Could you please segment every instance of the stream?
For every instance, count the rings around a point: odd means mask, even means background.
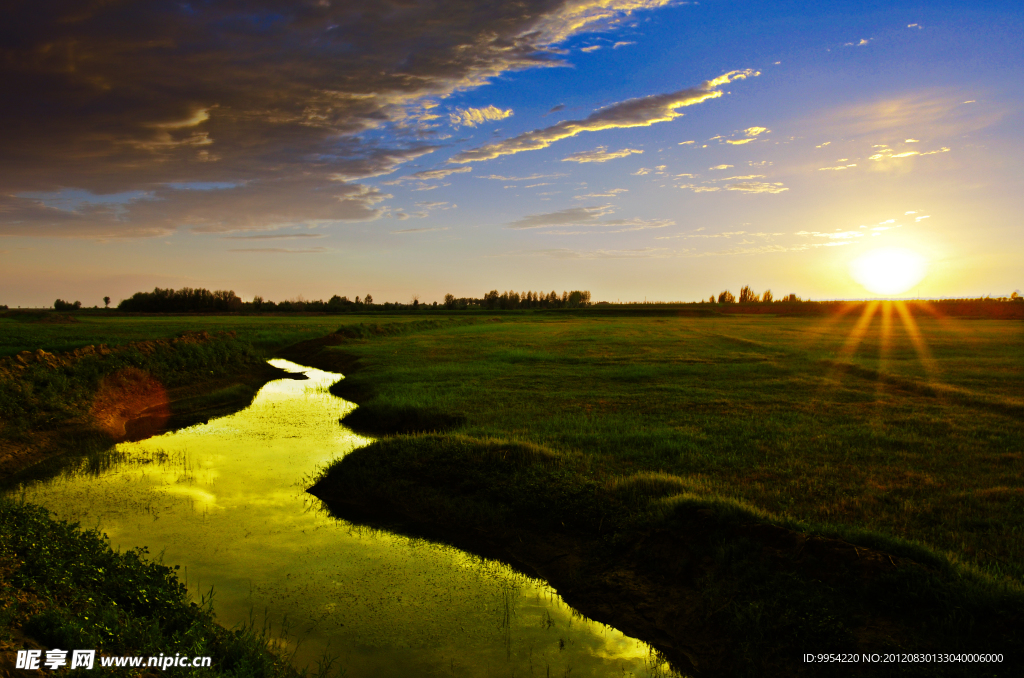
[[[319,468],[372,441],[339,425],[338,420],[356,405],[331,395],[327,388],[342,376],[278,359],[269,363],[292,373],[305,373],[307,380],[282,379],[265,384],[249,407],[230,416],[137,442],[121,443],[99,458],[68,459],[55,476],[19,487],[15,492],[27,501],[44,506],[60,517],[107,534],[114,549],[148,546],[151,556],[167,565],[180,565],[179,575],[197,601],[211,592],[217,620],[227,626],[251,623],[266,630],[300,669],[332,656],[348,678],[431,676],[624,676],[649,677],[674,675],[647,644],[575,613],[547,583],[523,575],[502,564],[444,545],[362,527],[328,516],[318,500],[305,492]]]

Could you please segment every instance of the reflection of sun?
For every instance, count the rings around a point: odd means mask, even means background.
[[[905,249],[877,249],[863,255],[850,264],[850,270],[853,278],[870,292],[883,295],[901,294],[915,286],[924,278],[926,271],[926,263],[923,257],[913,251]]]

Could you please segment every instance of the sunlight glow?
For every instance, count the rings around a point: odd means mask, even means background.
[[[926,263],[924,258],[915,252],[905,249],[878,249],[864,254],[850,264],[850,272],[854,279],[870,292],[883,295],[900,294],[914,287],[926,276]]]

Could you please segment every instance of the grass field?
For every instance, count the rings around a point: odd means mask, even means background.
[[[0,358],[17,354],[22,351],[42,349],[51,352],[64,352],[91,345],[105,344],[111,347],[123,345],[131,342],[170,338],[189,331],[235,332],[238,338],[261,350],[271,351],[294,342],[321,336],[334,331],[343,321],[336,316],[210,316],[204,315],[182,316],[127,316],[94,312],[70,314],[78,322],[45,322],[56,314],[44,312],[19,314],[15,311],[0,315]],[[345,316],[347,322],[370,321],[376,317]],[[402,322],[401,317],[390,322]]]
[[[800,317],[738,315],[691,317],[529,313],[426,313],[353,317],[106,317],[84,314],[67,325],[0,317],[0,348],[8,355],[39,348],[55,352],[102,342],[122,350],[57,370],[37,362],[3,385],[0,400],[26,410],[4,428],[23,437],[73,416],[111,369],[142,368],[167,384],[252,368],[273,353],[347,374],[333,391],[360,404],[345,423],[382,435],[407,432],[354,452],[321,475],[337,496],[365,496],[376,510],[410,505],[441,537],[473,549],[473,535],[528,536],[511,558],[548,578],[566,595],[604,580],[610,562],[647,582],[640,600],[655,601],[645,626],[613,612],[596,614],[641,638],[656,640],[665,629],[680,630],[714,675],[792,675],[797,655],[811,646],[828,652],[870,647],[907,650],[1010,651],[1021,645],[1012,632],[1024,609],[1024,326],[1019,320],[905,317],[892,307],[868,319],[855,313]],[[130,342],[164,339],[195,330],[235,332],[235,337],[141,351]],[[961,675],[924,666],[876,675]],[[626,596],[615,609],[630,609],[638,599]],[[593,591],[580,602],[613,600]],[[975,675],[1007,675],[997,667]],[[39,532],[63,529],[40,523]]]
[[[718,318],[545,319],[528,317],[348,343],[338,349],[361,357],[364,368],[344,381],[342,392],[374,394],[360,401],[366,428],[398,411],[431,411],[465,422],[458,433],[542,444],[555,450],[583,452],[606,475],[658,470],[679,476],[696,492],[742,500],[767,511],[824,526],[849,526],[916,541],[997,578],[1024,581],[1024,412],[1018,394],[1024,393],[1024,326],[1020,322],[917,318],[911,331],[895,312],[866,324],[857,317],[803,319],[741,316]]]

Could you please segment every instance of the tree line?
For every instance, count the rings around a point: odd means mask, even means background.
[[[774,299],[773,294],[770,289],[765,290],[762,294],[755,293],[749,286],[743,286],[740,291],[738,300],[729,290],[722,291],[716,298],[713,294],[707,302],[712,303],[724,304],[739,303],[743,304],[754,303],[793,302],[799,302],[803,300],[795,294],[790,294],[778,300]]]
[[[564,291],[560,296],[553,290],[549,293],[529,291],[520,293],[513,290],[500,293],[496,290],[492,290],[480,298],[457,298],[450,294],[446,294],[444,298],[444,307],[449,310],[454,310],[471,308],[480,308],[490,310],[500,310],[560,308],[577,308],[591,305],[591,291]]]

